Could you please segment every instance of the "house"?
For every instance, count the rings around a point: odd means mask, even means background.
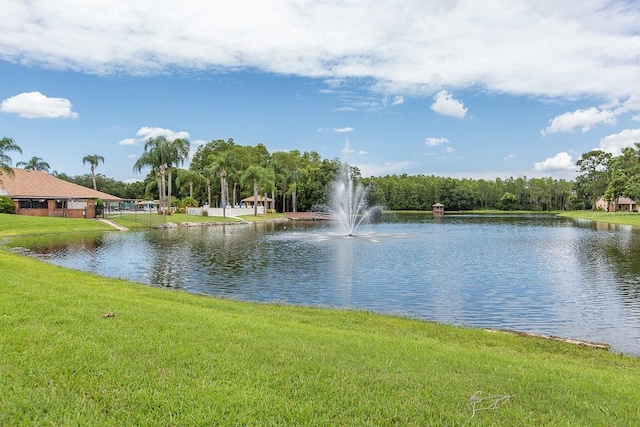
[[[149,201],[139,201],[135,203],[135,210],[139,210],[149,212],[157,212],[159,206],[159,202],[155,201],[147,200]]]
[[[633,200],[625,197],[620,197],[611,201],[609,204],[602,196],[596,203],[596,209],[604,210],[610,212],[621,211],[630,212],[634,212],[638,211],[637,203]]]
[[[16,214],[34,216],[53,216],[75,218],[96,218],[96,199],[100,199],[104,202],[122,202],[121,198],[59,179],[45,172],[13,168],[14,176],[5,173],[0,176],[0,195],[10,197],[14,202]]]

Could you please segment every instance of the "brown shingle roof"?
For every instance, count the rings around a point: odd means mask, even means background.
[[[103,200],[120,201],[121,198],[62,180],[42,171],[33,171],[17,168],[13,168],[14,176],[10,176],[4,172],[0,177],[0,194],[3,190],[13,198],[44,198],[53,199],[57,198],[66,199],[90,199],[99,198]]]

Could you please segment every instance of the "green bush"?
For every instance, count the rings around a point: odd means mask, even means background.
[[[4,196],[0,196],[0,213],[10,214],[14,214],[15,212],[15,206],[11,198]]]
[[[186,197],[180,202],[179,206],[182,207],[186,208],[187,207],[197,207],[199,206],[199,202],[195,199],[191,197]]]

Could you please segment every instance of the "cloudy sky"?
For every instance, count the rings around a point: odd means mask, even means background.
[[[82,157],[96,153],[106,158],[96,171],[120,180],[143,178],[131,170],[149,136],[188,137],[194,150],[206,141],[232,138],[240,145],[264,144],[270,151],[285,150],[316,151],[324,158],[342,157],[348,141],[348,162],[361,168],[364,176],[405,173],[494,179],[513,176],[573,178],[577,158],[595,147],[614,153],[640,140],[640,2],[619,0],[387,0],[300,0],[172,1],[0,0],[0,137],[13,137],[24,153],[9,153],[15,162],[39,156],[55,170],[73,175],[90,172]]]

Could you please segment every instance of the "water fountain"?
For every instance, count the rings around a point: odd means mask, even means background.
[[[339,224],[348,237],[354,237],[357,229],[360,224],[370,219],[373,214],[380,211],[379,207],[368,207],[366,198],[367,190],[350,175],[350,169],[348,163],[343,162],[338,178],[334,182],[332,186],[330,204],[329,208],[333,217]]]

